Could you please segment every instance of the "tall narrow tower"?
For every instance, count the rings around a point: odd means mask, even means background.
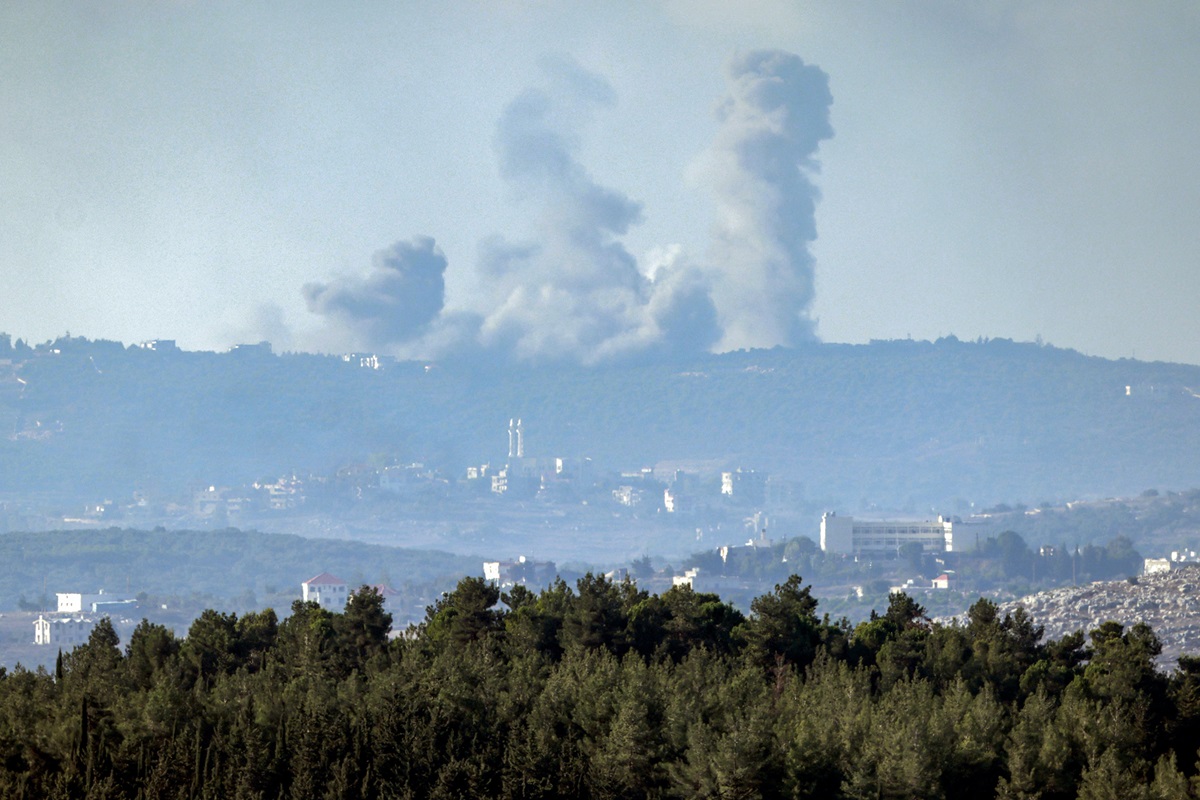
[[[516,428],[513,419],[510,418],[508,433],[508,457],[510,458],[514,457],[516,447],[515,443],[516,439]]]
[[[523,436],[523,429],[522,422],[519,418],[516,423],[516,456],[520,458],[524,457]]]

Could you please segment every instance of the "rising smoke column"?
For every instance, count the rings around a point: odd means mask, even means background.
[[[815,155],[819,142],[833,135],[829,120],[831,96],[826,73],[783,51],[755,51],[732,60],[728,72],[730,91],[718,107],[719,132],[709,155],[709,173],[716,190],[717,218],[709,257],[714,301],[725,333],[716,350],[792,345],[817,339],[810,308],[814,293],[814,262],[807,245],[816,238],[815,204],[820,194],[808,177],[818,170]]]
[[[543,63],[548,85],[526,90],[507,107],[497,127],[496,142],[502,174],[517,198],[535,209],[537,242],[512,243],[498,237],[483,244],[479,269],[494,292],[480,331],[483,347],[504,352],[521,361],[566,359],[589,363],[611,360],[653,348],[705,350],[716,340],[715,312],[700,273],[672,265],[647,278],[619,238],[641,219],[641,205],[621,193],[597,184],[574,156],[579,125],[597,108],[614,103],[613,90],[605,80],[570,61],[560,59]]]
[[[309,311],[322,316],[339,328],[348,332],[357,347],[385,350],[421,336],[442,313],[445,293],[444,275],[447,265],[446,259],[431,237],[417,237],[410,241],[401,241],[375,254],[373,270],[364,277],[352,276],[339,278],[329,283],[307,283],[302,290]]]
[[[494,236],[481,243],[478,270],[483,291],[470,308],[443,310],[446,260],[429,237],[419,237],[378,254],[372,274],[303,287],[309,310],[325,317],[330,331],[363,346],[413,357],[484,357],[491,363],[565,361],[592,364],[651,354],[669,356],[710,351],[794,344],[816,338],[809,311],[815,282],[808,244],[816,238],[814,211],[818,194],[809,177],[817,168],[814,156],[820,141],[833,135],[828,119],[831,100],[827,76],[795,55],[765,50],[735,59],[729,68],[730,92],[717,109],[720,128],[707,162],[716,197],[717,219],[706,265],[697,266],[677,251],[647,274],[620,240],[641,218],[642,206],[619,191],[598,184],[575,157],[581,126],[597,110],[615,102],[610,84],[566,58],[543,62],[546,83],[523,91],[505,108],[494,135],[501,173],[516,200],[533,213],[534,237],[524,242]]]

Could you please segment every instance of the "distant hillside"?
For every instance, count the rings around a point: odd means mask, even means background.
[[[239,530],[150,532],[112,528],[107,530],[13,533],[0,536],[0,610],[16,609],[19,598],[37,604],[44,590],[53,609],[55,592],[94,592],[101,589],[114,593],[146,594],[165,598],[201,598],[223,607],[241,605],[253,610],[274,603],[284,614],[300,593],[300,582],[328,570],[352,586],[383,583],[401,591],[401,595],[430,603],[440,592],[452,588],[463,575],[480,573],[480,560],[434,552]]]
[[[1045,640],[1056,640],[1076,631],[1090,632],[1106,621],[1116,621],[1128,628],[1140,622],[1150,625],[1163,645],[1163,651],[1157,662],[1165,668],[1173,668],[1180,655],[1196,656],[1200,650],[1200,567],[1189,566],[1169,572],[1118,581],[1104,581],[1043,592],[1001,605],[1001,613],[1013,613],[1019,606],[1027,610],[1036,624],[1045,626]]]
[[[1200,549],[1200,489],[1160,492],[1151,488],[1134,497],[1111,498],[1089,502],[1072,502],[1065,506],[1044,506],[1032,509],[999,507],[987,509],[992,529],[998,531],[1008,530],[1017,533],[1033,548],[1050,545],[1066,552],[1084,544],[1110,541],[1118,537],[1124,537],[1135,543],[1145,557],[1165,558],[1173,551],[1195,551]]]
[[[664,461],[695,461],[766,470],[802,482],[809,503],[859,509],[874,504],[919,510],[931,507],[962,513],[974,503],[1130,494],[1152,487],[1186,488],[1200,485],[1200,367],[1087,357],[1073,351],[1003,340],[830,344],[593,368],[558,365],[544,368],[402,363],[378,372],[332,357],[247,350],[223,354],[146,350],[76,338],[0,354],[0,493],[70,491],[88,499],[104,492],[124,499],[134,490],[164,494],[219,482],[248,481],[289,471],[327,473],[375,454],[426,462],[458,475],[470,463],[503,463],[509,417],[524,418],[527,455],[588,456],[605,468],[636,468]]]

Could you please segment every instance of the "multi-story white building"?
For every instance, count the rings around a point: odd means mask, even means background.
[[[953,522],[939,515],[935,520],[861,519],[828,512],[822,515],[820,534],[820,546],[824,552],[853,555],[874,554],[896,556],[903,545],[911,543],[920,544],[925,552],[953,552]]]
[[[80,616],[48,619],[41,615],[34,623],[35,628],[35,645],[56,645],[62,647],[73,647],[87,642],[95,623],[94,621]]]
[[[348,588],[344,581],[326,572],[324,572],[302,583],[302,598],[304,602],[314,602],[324,609],[336,612],[342,612],[345,608],[349,595]]]

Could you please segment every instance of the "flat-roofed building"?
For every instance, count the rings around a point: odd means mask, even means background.
[[[106,610],[100,607],[115,604],[132,605],[136,601],[100,590],[96,593],[78,593],[62,592],[56,593],[57,601],[57,611],[61,614],[86,614]]]
[[[839,516],[835,513],[829,512],[822,515],[820,534],[820,547],[825,552],[852,555],[897,555],[901,547],[910,543],[920,544],[925,552],[953,552],[953,523],[941,515],[934,519],[912,520],[888,519],[857,519],[851,516]]]
[[[57,645],[61,647],[73,647],[87,642],[96,621],[80,616],[47,618],[40,614],[38,619],[33,623],[35,628],[35,645]]]
[[[521,556],[515,561],[491,561],[483,562],[484,579],[503,589],[509,588],[517,584],[539,586],[549,585],[557,574],[556,564],[550,561],[540,562]]]

